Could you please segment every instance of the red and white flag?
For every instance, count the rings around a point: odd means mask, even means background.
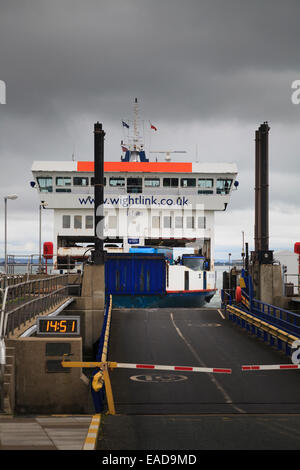
[[[152,125],[150,121],[151,130],[152,129],[156,131],[157,131],[157,129],[153,124]]]

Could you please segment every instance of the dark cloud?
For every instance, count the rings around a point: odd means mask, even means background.
[[[150,143],[162,149],[171,147],[188,150],[188,159],[196,160],[195,146],[198,145],[198,156],[201,161],[235,161],[239,169],[240,189],[232,197],[231,211],[251,210],[254,199],[254,133],[262,121],[268,120],[271,127],[270,138],[271,200],[275,207],[294,207],[299,185],[298,177],[300,166],[298,137],[300,121],[300,107],[291,103],[291,82],[300,78],[299,49],[300,30],[299,25],[300,4],[298,0],[225,0],[114,0],[110,1],[96,0],[28,0],[0,1],[0,78],[7,84],[7,105],[0,105],[1,193],[16,192],[20,194],[19,209],[25,212],[34,210],[37,199],[29,187],[32,160],[69,160],[75,151],[75,159],[93,159],[92,124],[98,120],[104,123],[106,134],[106,160],[116,160],[120,158],[121,119],[132,117],[131,105],[136,95],[140,100],[144,120],[153,120],[160,130]]]

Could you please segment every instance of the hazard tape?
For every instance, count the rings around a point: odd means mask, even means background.
[[[300,367],[300,365],[290,364],[286,365],[286,364],[282,365],[250,365],[242,366],[242,370],[244,371],[248,371],[267,370],[284,370],[299,369]]]
[[[219,373],[222,373],[232,374],[232,369],[224,368],[213,368],[201,367],[179,366],[156,365],[148,364],[133,364],[129,363],[105,362],[100,362],[62,361],[61,363],[62,367],[71,368],[93,368],[97,367],[102,368],[106,366],[110,369],[118,368],[131,369],[139,369],[162,370],[182,371],[193,372]]]
[[[110,363],[110,367],[133,369],[161,370],[181,371],[192,372],[220,373],[231,374],[232,370],[231,369],[219,368],[196,367],[184,366],[173,366],[161,365],[139,364],[117,363]]]

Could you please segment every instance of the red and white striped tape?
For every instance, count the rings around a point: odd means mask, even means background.
[[[137,369],[158,370],[167,370],[178,371],[195,372],[218,373],[222,373],[231,374],[232,370],[231,369],[219,368],[196,367],[184,366],[173,366],[161,365],[139,364],[117,363],[116,367],[119,368]]]
[[[242,366],[242,370],[244,371],[248,371],[267,370],[284,370],[299,369],[300,367],[300,365],[290,364],[286,364],[282,365],[248,365]]]

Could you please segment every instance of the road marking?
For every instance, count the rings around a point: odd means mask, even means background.
[[[185,343],[198,362],[200,363],[202,367],[207,367],[201,359],[193,347],[184,336],[181,331],[175,323],[173,313],[170,313],[170,317],[173,325],[179,336]],[[232,400],[228,394],[213,375],[209,373],[208,374],[208,375],[211,380],[223,396],[224,398],[226,403],[229,404],[236,410],[240,413],[245,413],[245,411],[240,408],[239,408],[234,405]]]
[[[181,375],[138,375],[136,376],[131,376],[130,379],[134,381],[150,383],[163,383],[176,382],[186,380],[188,379],[188,377]]]
[[[83,450],[95,450],[97,444],[97,440],[100,426],[101,418],[101,414],[97,414],[92,417],[92,418],[86,438],[83,446]]]

